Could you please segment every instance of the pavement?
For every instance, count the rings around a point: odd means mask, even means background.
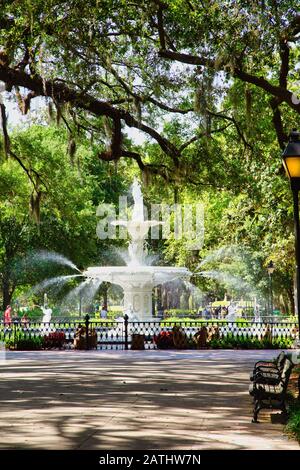
[[[0,363],[0,449],[95,449],[142,450],[177,449],[181,450],[216,449],[260,449],[285,450],[300,449],[298,443],[284,435],[278,412],[261,412],[259,424],[251,424],[252,404],[248,392],[249,374],[255,360],[275,358],[279,351],[238,351],[232,350],[170,351],[46,351],[28,352],[8,351]]]

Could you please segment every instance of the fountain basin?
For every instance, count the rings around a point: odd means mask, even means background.
[[[178,279],[187,280],[190,278],[191,274],[187,268],[183,267],[157,266],[113,266],[89,267],[83,274],[86,278],[97,279],[119,285],[124,289],[124,313],[128,314],[131,320],[136,319],[141,321],[151,319],[152,315],[152,290],[155,286]]]

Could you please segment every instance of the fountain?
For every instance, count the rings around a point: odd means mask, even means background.
[[[145,241],[149,228],[162,224],[163,223],[156,220],[144,220],[144,210],[143,197],[139,183],[135,180],[132,187],[132,193],[134,201],[131,220],[114,220],[112,224],[126,227],[130,238],[128,249],[129,262],[127,266],[112,266],[90,267],[82,273],[86,278],[106,281],[121,286],[124,292],[124,312],[128,315],[130,320],[137,320],[144,321],[152,318],[152,290],[155,286],[178,279],[188,280],[191,274],[188,269],[184,267],[152,266],[145,265],[146,252],[145,247]]]

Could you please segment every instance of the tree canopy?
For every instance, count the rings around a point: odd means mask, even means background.
[[[253,102],[264,102],[259,113],[268,114],[268,125],[274,128],[281,149],[286,142],[288,130],[285,120],[296,122],[300,111],[300,101],[297,96],[299,49],[296,45],[300,30],[300,19],[296,1],[254,1],[243,2],[212,0],[197,2],[184,0],[127,2],[121,0],[81,1],[28,0],[24,2],[3,1],[0,19],[1,32],[0,37],[1,50],[0,77],[6,84],[6,89],[16,94],[23,113],[27,112],[32,101],[38,96],[46,96],[50,104],[55,104],[58,113],[64,115],[64,106],[68,103],[71,124],[70,133],[81,128],[99,138],[98,157],[104,160],[117,160],[123,157],[135,160],[143,171],[161,175],[165,178],[173,180],[177,178],[199,184],[198,171],[205,163],[205,154],[214,152],[214,136],[228,132],[233,134],[240,151],[252,149],[253,141],[247,131],[247,116],[251,122],[251,107]],[[140,130],[160,147],[160,160],[153,161],[150,152],[138,150],[123,138],[128,126]],[[234,104],[225,100],[236,85],[239,89],[240,97],[244,96],[245,108],[239,120],[234,114]],[[177,120],[180,127],[189,123],[189,129],[176,138],[168,133],[168,126],[161,126],[162,119]],[[213,148],[208,148],[208,137]]]
[[[187,249],[184,241],[169,240],[155,246],[167,260],[196,268],[209,252],[226,245],[243,245],[246,256],[236,269],[253,287],[261,281],[267,261],[271,258],[280,266],[276,271],[274,284],[289,309],[293,304],[292,216],[288,184],[283,174],[280,157],[291,129],[299,125],[300,102],[299,89],[299,53],[300,18],[297,1],[165,0],[142,0],[135,2],[120,0],[73,0],[69,1],[41,0],[12,1],[2,0],[0,11],[0,79],[5,85],[1,106],[3,138],[0,175],[0,194],[3,230],[8,223],[15,228],[10,231],[23,238],[18,241],[19,252],[24,253],[29,246],[41,246],[79,254],[75,261],[83,265],[88,261],[78,247],[85,244],[90,259],[104,253],[104,244],[99,248],[93,235],[95,208],[100,201],[116,202],[118,195],[125,191],[133,174],[141,171],[147,200],[184,201],[203,200],[206,208],[205,245],[196,256]],[[14,129],[7,117],[6,101],[16,100],[21,113],[29,116],[32,108],[40,110],[39,122],[22,131]],[[2,236],[2,266],[5,266],[6,238]],[[28,203],[31,215],[40,227],[32,225],[32,218],[28,218]],[[260,287],[267,293],[267,284],[265,278]],[[18,230],[25,219],[28,229]],[[66,235],[69,239],[68,248],[62,245]]]

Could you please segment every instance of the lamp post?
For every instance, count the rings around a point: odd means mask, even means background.
[[[293,196],[294,214],[295,245],[296,276],[296,299],[295,304],[298,317],[299,336],[300,338],[300,237],[299,214],[299,199],[298,194],[300,187],[300,133],[293,129],[289,137],[289,141],[282,155],[284,167],[290,180],[291,188]]]
[[[270,306],[270,310],[269,314],[272,315],[273,315],[273,294],[272,281],[272,277],[275,267],[273,262],[272,260],[268,263],[267,268],[267,269],[269,277],[269,292]]]

